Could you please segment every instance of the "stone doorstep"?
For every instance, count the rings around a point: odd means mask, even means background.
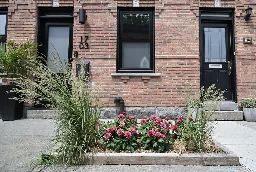
[[[102,164],[109,165],[192,165],[215,166],[238,166],[240,165],[238,156],[231,154],[216,154],[212,153],[204,154],[181,154],[181,155],[174,153],[97,153],[93,156],[93,160],[91,160],[91,164],[98,165],[104,165]],[[89,164],[82,160],[81,165]]]

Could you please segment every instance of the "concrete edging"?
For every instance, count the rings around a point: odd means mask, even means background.
[[[199,154],[193,154],[195,153],[187,154],[182,154],[180,155],[176,153],[97,153],[93,156],[93,160],[90,162],[95,165],[128,165],[192,165],[215,166],[236,166],[240,165],[239,161],[239,157],[233,154],[217,154],[211,153],[203,154],[205,153]],[[81,162],[81,166],[83,164],[88,164],[84,162]]]

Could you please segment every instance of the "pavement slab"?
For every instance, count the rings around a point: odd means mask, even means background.
[[[217,171],[222,172],[249,172],[244,166],[201,166],[199,165],[195,166],[187,165],[189,166],[179,165],[112,165],[84,165],[72,167],[56,166],[52,166],[42,169],[33,168],[32,162],[36,160],[42,152],[45,153],[49,148],[50,143],[54,136],[54,120],[48,119],[22,119],[24,120],[8,121],[0,122],[0,172],[17,172],[44,171],[48,172],[57,171],[55,172],[64,171],[85,171],[110,172],[114,171],[123,172],[137,171],[139,172],[143,171],[178,172],[188,172],[204,172],[206,171],[213,172]]]
[[[213,139],[219,143],[224,149],[236,155],[240,158],[240,163],[245,166],[252,171],[256,171],[256,122],[236,121],[238,122],[230,121],[218,121],[215,126],[215,127],[213,131]]]

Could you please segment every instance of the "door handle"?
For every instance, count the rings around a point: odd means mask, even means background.
[[[230,61],[228,61],[228,75],[231,75],[232,71],[232,62]]]

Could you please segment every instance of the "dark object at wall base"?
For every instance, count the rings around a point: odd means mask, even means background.
[[[23,103],[21,103],[15,100],[8,98],[13,98],[15,95],[15,93],[8,93],[6,92],[11,90],[16,87],[13,85],[1,85],[0,88],[0,115],[3,121],[11,121],[19,119],[23,118],[22,117],[23,107]]]

